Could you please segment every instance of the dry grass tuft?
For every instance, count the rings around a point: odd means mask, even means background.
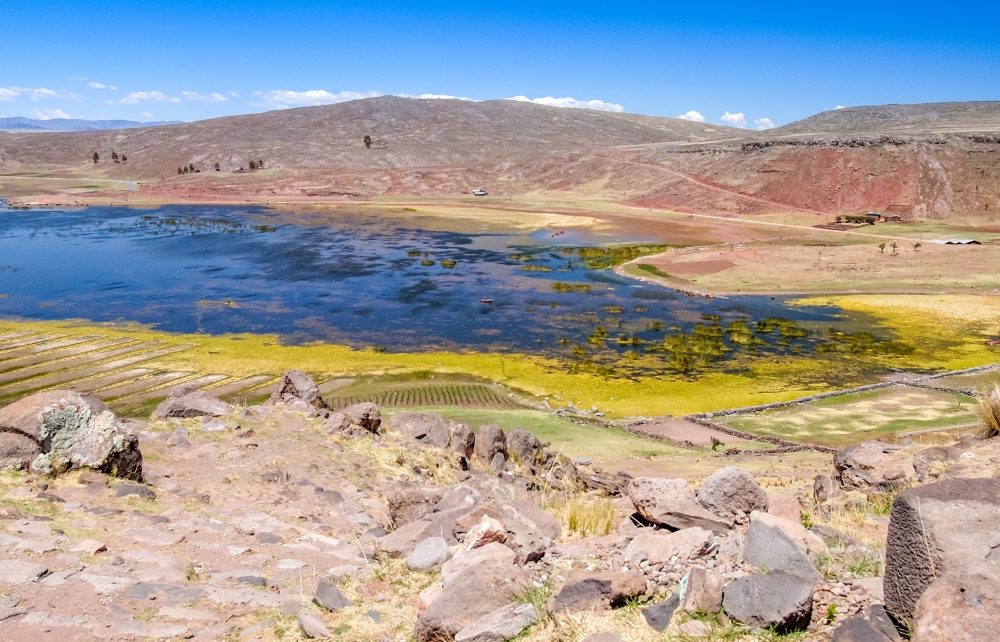
[[[978,431],[977,436],[982,439],[987,439],[1000,436],[1000,384],[994,384],[994,389],[977,394],[978,405],[977,412],[983,422],[983,426]]]
[[[617,513],[610,501],[606,498],[584,495],[580,495],[566,500],[556,511],[556,515],[560,520],[567,534],[574,537],[605,536],[612,532],[619,518]]]

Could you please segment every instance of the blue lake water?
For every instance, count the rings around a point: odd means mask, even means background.
[[[431,348],[522,351],[569,356],[573,345],[588,346],[587,337],[599,326],[606,328],[611,339],[624,334],[652,343],[661,342],[671,326],[688,333],[708,315],[719,315],[723,324],[740,317],[752,322],[773,316],[819,327],[837,318],[837,309],[794,306],[767,297],[693,298],[617,276],[610,270],[592,270],[575,254],[565,252],[562,246],[601,245],[613,242],[670,243],[669,233],[623,227],[608,235],[574,229],[554,240],[550,228],[473,231],[427,226],[417,217],[348,210],[314,217],[255,207],[167,206],[151,210],[95,206],[77,210],[0,210],[0,296],[0,314],[19,318],[141,321],[165,331],[219,333],[242,332],[279,333],[285,342],[324,341],[402,351]],[[590,285],[590,291],[556,291],[555,283]],[[613,355],[631,349],[612,340],[602,349]],[[759,349],[781,351],[788,347],[771,342]],[[552,271],[524,271],[525,264]],[[442,260],[456,262],[452,268],[442,266]],[[662,322],[662,331],[648,328]]]

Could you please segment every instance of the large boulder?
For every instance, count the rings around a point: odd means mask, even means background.
[[[679,605],[682,610],[689,613],[705,613],[710,614],[717,613],[722,605],[724,581],[723,577],[716,571],[694,565],[681,580],[679,592]]]
[[[395,432],[402,433],[405,437],[426,445],[444,448],[450,446],[451,434],[442,416],[436,413],[402,412],[393,415],[389,421],[389,429]]]
[[[540,463],[538,462],[544,458],[544,452],[542,444],[533,433],[519,426],[506,435],[506,441],[508,452],[514,461],[527,465]]]
[[[643,594],[646,589],[645,576],[635,570],[623,571],[589,571],[585,569],[573,569],[558,574],[556,578],[557,586],[549,602],[549,609],[553,612],[569,611],[574,612],[598,610],[606,610],[614,607],[623,606],[628,599]]]
[[[733,525],[731,519],[725,519],[715,515],[698,504],[695,492],[684,479],[674,479],[639,477],[628,481],[627,492],[636,509],[646,520],[675,530],[698,527],[723,535]]]
[[[902,639],[889,616],[881,604],[870,604],[855,616],[840,622],[832,635],[831,642],[901,642]]]
[[[476,455],[479,460],[488,464],[492,461],[497,453],[502,453],[506,459],[507,451],[505,435],[502,429],[494,425],[482,425],[476,434],[474,450]]]
[[[511,603],[527,586],[528,578],[520,567],[500,561],[485,560],[480,563],[466,568],[452,577],[418,618],[416,628],[418,642],[437,642],[451,639],[466,627],[478,620]]]
[[[465,458],[471,458],[474,452],[475,440],[476,439],[475,432],[467,424],[459,422],[448,421],[448,426],[451,433],[451,443],[453,450]]]
[[[923,482],[936,478],[948,468],[949,462],[957,461],[965,451],[957,446],[932,446],[917,453],[913,458],[913,467],[918,481]]]
[[[554,540],[562,536],[561,524],[554,516],[532,503],[527,501],[512,501],[508,503],[512,506],[526,518],[532,521],[544,537]]]
[[[470,550],[460,549],[454,557],[444,563],[441,570],[442,583],[447,584],[451,578],[458,575],[467,568],[489,561],[513,565],[516,561],[516,554],[508,547],[503,544],[495,542]]]
[[[711,475],[697,491],[696,496],[701,506],[725,520],[745,524],[751,511],[768,511],[769,501],[767,494],[756,482],[752,474],[743,468],[728,466]]]
[[[37,393],[21,399],[0,410],[0,435],[6,436],[0,443],[6,450],[0,452],[0,460],[21,468],[25,455],[35,455],[30,463],[31,467],[42,472],[60,472],[70,469],[83,467],[92,468],[111,475],[136,480],[142,479],[142,457],[136,435],[97,398],[71,391],[56,390]]]
[[[501,608],[476,620],[461,630],[455,637],[455,642],[502,642],[515,638],[525,629],[538,620],[539,616],[537,610],[533,605],[512,603]]]
[[[277,388],[266,403],[270,404],[281,403],[289,404],[298,401],[317,408],[325,408],[326,404],[320,395],[318,387],[311,377],[302,371],[293,369],[285,372],[280,379]]]
[[[501,509],[501,520],[507,531],[505,543],[514,550],[520,563],[536,561],[542,557],[546,549],[546,543],[545,538],[532,520],[528,519],[511,504],[502,504]]]
[[[184,418],[206,416],[217,417],[234,413],[235,407],[211,395],[192,384],[183,384],[174,387],[170,390],[167,397],[154,411],[150,417],[154,420],[164,420],[170,418]]]
[[[891,453],[898,451],[901,447],[874,440],[870,440],[847,446],[840,449],[834,454],[834,464],[837,480],[846,488],[866,489],[877,485],[881,482],[887,481],[880,471],[881,466],[889,460]]]
[[[920,598],[915,608],[912,642],[977,642],[1000,638],[1000,581],[996,575],[950,573],[940,577],[931,584]]]
[[[807,531],[799,524],[764,513],[753,512],[745,535],[744,556],[745,562],[768,572],[780,571],[803,578],[812,582],[820,582],[824,578],[814,565],[810,553],[815,557],[826,550],[825,544],[819,537]]]
[[[712,532],[698,527],[693,527],[674,532],[662,530],[644,529],[629,543],[623,553],[626,560],[637,563],[644,561],[654,564],[670,562],[673,557],[677,563],[682,564],[688,560],[702,556],[712,548],[715,538]]]
[[[394,524],[397,528],[411,522],[421,519],[434,512],[436,506],[442,499],[446,489],[442,487],[397,487],[389,490],[386,495],[388,500],[389,512]]]
[[[371,433],[379,433],[382,421],[380,412],[376,404],[369,402],[363,402],[346,406],[341,412],[349,418],[352,424],[358,426]]]
[[[914,610],[919,599],[935,579],[947,573],[983,573],[1000,577],[1000,478],[983,479],[954,479],[905,490],[896,496],[891,509],[885,558],[884,590],[886,608],[898,621],[915,621]]]
[[[781,634],[805,629],[809,625],[812,613],[813,581],[781,571],[777,571],[767,574],[757,574],[738,578],[724,589],[723,606],[728,615],[745,624],[765,628],[774,627],[775,631]]]
[[[430,537],[441,537],[451,546],[458,543],[453,534],[455,521],[473,509],[467,508],[459,508],[428,514],[423,518],[407,523],[377,540],[377,545],[379,550],[391,556],[402,557],[409,555],[419,543]]]

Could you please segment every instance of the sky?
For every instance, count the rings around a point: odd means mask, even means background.
[[[516,98],[567,107],[586,107],[764,129],[842,106],[1000,99],[1000,2],[855,1],[821,2],[549,2],[542,0],[515,2],[411,2],[246,0],[189,2],[1,0],[0,11],[0,116],[186,121],[341,101],[383,94],[456,97],[477,100]]]

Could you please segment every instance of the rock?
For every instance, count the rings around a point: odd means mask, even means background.
[[[870,593],[873,599],[884,603],[884,598],[883,577],[870,577],[853,579],[852,586],[856,588],[860,587],[861,589],[866,590]]]
[[[171,447],[177,447],[182,448],[190,446],[190,443],[188,439],[189,435],[189,431],[183,427],[177,427],[167,439],[167,445]]]
[[[517,427],[506,435],[506,441],[507,449],[512,459],[519,463],[526,464],[531,464],[538,463],[544,456],[544,451],[541,442],[537,439],[533,433],[521,427]]]
[[[41,449],[37,441],[19,433],[3,431],[3,427],[0,423],[0,469],[27,469],[31,462],[41,453]]]
[[[643,594],[647,588],[644,575],[635,571],[588,571],[584,569],[572,569],[559,575],[556,589],[549,603],[549,609],[554,612],[570,611],[574,612],[596,610],[605,610],[623,605],[627,599]]]
[[[527,577],[519,567],[495,561],[486,561],[467,568],[451,578],[426,609],[420,615],[417,622],[417,642],[433,642],[450,639],[467,626],[481,618],[512,602],[527,584]]]
[[[689,637],[706,637],[711,634],[711,627],[703,621],[697,620],[691,620],[678,626],[677,630],[681,635]]]
[[[455,642],[500,642],[517,637],[521,632],[532,624],[538,621],[539,615],[535,607],[530,604],[509,604],[474,621],[465,627],[455,635]]]
[[[438,596],[442,592],[444,587],[442,583],[435,583],[421,591],[418,595],[415,604],[416,614],[418,618]]]
[[[831,642],[901,642],[902,639],[889,616],[881,604],[871,604],[863,609],[858,615],[841,621],[833,632]]]
[[[505,526],[502,522],[487,515],[483,515],[479,523],[471,529],[467,533],[463,543],[463,550],[469,551],[493,542],[504,543],[507,538],[507,530]]]
[[[451,434],[441,415],[436,413],[402,412],[393,415],[389,421],[389,429],[401,433],[406,437],[426,445],[444,448],[450,446]]]
[[[281,402],[287,405],[292,401],[297,400],[316,408],[325,408],[326,405],[319,393],[318,387],[310,376],[299,370],[289,370],[284,373],[279,381],[277,389],[272,393],[265,405],[271,405]]]
[[[626,560],[638,563],[645,560],[652,564],[671,561],[671,558],[677,557],[678,563],[683,563],[690,559],[704,555],[712,546],[714,542],[714,536],[712,532],[698,527],[693,527],[674,532],[643,529],[624,550],[623,554]]]
[[[371,433],[379,434],[382,423],[381,415],[377,406],[373,403],[368,402],[364,402],[348,406],[341,411],[348,416],[353,424],[361,427]]]
[[[717,539],[716,559],[720,562],[728,562],[736,560],[741,554],[745,541],[743,534],[738,531],[732,531],[725,537],[721,537]]]
[[[115,489],[115,497],[137,496],[143,499],[152,500],[156,500],[156,493],[148,487],[140,484],[122,484]]]
[[[749,513],[756,510],[767,512],[769,505],[768,495],[756,482],[752,474],[743,468],[728,466],[711,475],[698,490],[696,494],[697,500],[700,505],[727,522],[746,523]]]
[[[813,489],[813,493],[815,500],[819,503],[824,503],[828,501],[834,496],[835,488],[833,481],[827,475],[817,475],[814,480]]]
[[[73,468],[87,467],[120,477],[138,480],[142,478],[142,459],[137,436],[129,429],[126,420],[120,420],[96,397],[69,391],[53,390],[30,395],[0,409],[0,434],[12,433],[31,440],[36,444],[38,453],[31,463],[32,468],[46,473],[61,472]],[[8,441],[6,446],[0,441],[0,447],[15,447],[14,460],[24,443],[20,440]],[[0,458],[9,459],[1,450]]]
[[[452,556],[446,541],[440,537],[429,537],[418,544],[410,554],[406,556],[405,561],[408,569],[417,571],[430,572],[439,570]]]
[[[901,491],[896,497],[891,508],[885,557],[884,591],[886,608],[898,621],[914,621],[914,610],[920,597],[934,579],[948,573],[980,573],[1000,575],[1000,484],[1000,478],[984,479],[958,479],[939,482]]]
[[[771,515],[796,523],[801,523],[802,510],[799,500],[793,495],[784,494],[780,495],[769,496],[769,506],[766,512]]]
[[[20,561],[7,559],[8,560],[0,560],[0,585],[15,585],[35,581],[48,574],[48,569],[43,565]]]
[[[868,489],[884,479],[877,473],[877,468],[888,460],[891,453],[899,450],[900,446],[893,446],[879,441],[871,440],[844,447],[837,451],[834,456],[834,466],[836,470],[836,479],[846,488]]]
[[[517,554],[518,562],[522,564],[535,561],[541,558],[545,551],[546,545],[545,539],[534,523],[523,515],[510,503],[501,505],[501,520],[507,530],[506,545],[512,548]]]
[[[593,634],[586,637],[580,642],[624,642],[623,638],[616,633],[610,632],[603,632],[601,633]]]
[[[805,542],[798,540],[795,524],[767,514],[754,512],[751,516],[750,524],[746,531],[744,551],[744,562],[769,572],[780,571],[806,579],[812,582],[820,582],[823,578],[810,559]],[[804,534],[805,529],[798,525]]]
[[[700,527],[722,535],[733,525],[731,521],[722,519],[699,505],[697,501],[695,491],[682,479],[674,479],[639,477],[629,481],[627,491],[637,511],[648,521],[677,530],[695,527]]]
[[[452,488],[445,492],[441,499],[433,508],[434,512],[461,508],[471,508],[481,505],[483,500],[482,496],[478,491],[471,487],[463,484]]]
[[[809,625],[812,611],[813,581],[781,571],[776,571],[766,575],[757,574],[738,578],[724,589],[723,604],[726,614],[745,624],[763,628],[774,627],[777,633],[786,633],[805,629]]]
[[[490,501],[474,508],[455,522],[454,531],[454,535],[459,541],[463,541],[469,531],[480,522],[483,516],[487,515],[499,521],[501,517],[500,504],[494,501]]]
[[[718,572],[700,567],[692,567],[681,580],[679,592],[680,607],[684,612],[713,614],[718,612],[722,605],[724,580]]]
[[[491,463],[497,453],[503,453],[506,459],[507,452],[505,434],[500,428],[494,425],[482,425],[476,435],[474,450],[477,458],[486,463]]]
[[[471,458],[474,452],[475,440],[475,433],[467,424],[458,422],[449,421],[448,423],[451,433],[451,442],[453,450],[462,456],[467,458]]]
[[[307,611],[303,610],[298,613],[298,625],[301,630],[308,638],[319,639],[328,639],[332,637],[331,633],[320,619],[310,614]]]
[[[996,575],[948,573],[935,580],[926,590],[917,603],[914,614],[913,642],[978,642],[996,638],[1000,632],[1000,582]]]
[[[673,594],[662,602],[642,609],[641,612],[647,624],[652,628],[658,632],[663,632],[668,628],[672,618],[679,605],[679,598],[677,594]]]
[[[387,494],[390,516],[397,528],[414,521],[425,518],[435,510],[435,506],[443,499],[444,489],[440,487],[404,487],[391,489]]]
[[[92,539],[84,539],[67,550],[73,553],[79,553],[85,555],[95,555],[100,552],[107,550],[107,546],[102,542]]]
[[[936,478],[944,472],[947,467],[947,462],[957,461],[963,453],[962,449],[952,446],[933,446],[918,452],[913,458],[913,466],[918,481],[923,482],[927,481],[932,477]]]
[[[494,474],[498,475],[503,472],[506,461],[505,456],[503,452],[496,452],[490,464],[490,468]]]
[[[234,413],[235,407],[190,384],[184,384],[171,389],[167,397],[154,411],[150,417],[154,420],[165,420],[172,417],[181,418],[205,416],[217,417]]]
[[[562,535],[562,531],[560,523],[553,515],[540,508],[536,504],[526,501],[513,501],[508,502],[525,517],[533,522],[535,526],[543,536],[553,540],[560,538]]]
[[[508,547],[502,544],[494,542],[469,551],[460,550],[456,556],[444,563],[441,569],[441,575],[443,582],[447,583],[450,579],[467,568],[489,561],[513,565],[516,561],[516,554]]]
[[[325,577],[319,578],[313,600],[317,605],[321,606],[331,612],[335,612],[344,607],[353,606],[353,603],[344,596],[342,592]]]

